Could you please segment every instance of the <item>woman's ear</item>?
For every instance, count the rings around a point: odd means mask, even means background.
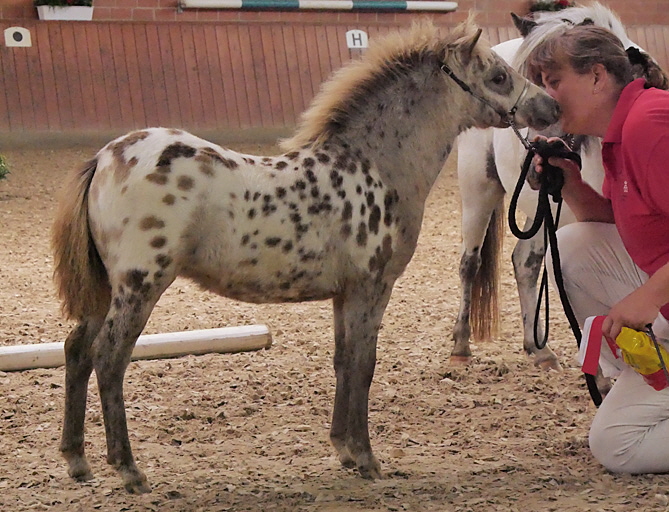
[[[592,66],[591,71],[593,90],[593,94],[600,92],[605,86],[610,77],[609,76],[605,66],[601,63],[597,63]]]

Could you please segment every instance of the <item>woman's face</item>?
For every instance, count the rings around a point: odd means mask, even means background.
[[[563,130],[568,133],[589,135],[593,135],[594,118],[597,114],[597,104],[593,95],[594,83],[594,77],[593,73],[578,74],[568,64],[558,70],[542,71],[542,79],[546,92],[559,103],[562,111],[561,121]]]

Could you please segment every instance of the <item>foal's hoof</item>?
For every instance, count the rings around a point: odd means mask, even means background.
[[[145,475],[138,470],[122,472],[122,475],[124,487],[127,492],[133,494],[141,494],[150,493],[152,490]]]
[[[467,366],[471,364],[472,362],[472,357],[470,356],[465,356],[451,355],[449,359],[451,365],[456,366]]]
[[[358,457],[357,468],[360,474],[363,478],[371,480],[383,478],[380,465],[376,458],[372,455],[368,456],[362,456]]]
[[[146,480],[143,481],[125,482],[124,487],[127,492],[131,494],[142,494],[151,493],[152,489]]]
[[[94,476],[88,464],[84,462],[84,465],[80,467],[76,467],[70,466],[70,469],[68,471],[68,475],[76,481],[79,482],[84,482],[92,480]]]
[[[336,437],[331,437],[331,441],[337,452],[339,461],[343,467],[350,469],[356,468],[356,463],[344,441]]]
[[[92,480],[94,477],[90,466],[85,457],[77,456],[71,456],[64,452],[63,454],[68,463],[68,475],[76,481],[81,482]]]
[[[339,460],[341,464],[344,468],[351,469],[355,468],[356,464],[354,460],[349,456],[345,455],[339,455]]]

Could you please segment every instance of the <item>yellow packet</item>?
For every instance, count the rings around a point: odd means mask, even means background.
[[[630,366],[643,376],[647,383],[657,390],[663,389],[668,386],[667,380],[654,343],[646,333],[623,327],[620,333],[616,339],[616,344],[620,347],[623,360]],[[665,364],[669,364],[669,354],[660,344],[659,349]]]

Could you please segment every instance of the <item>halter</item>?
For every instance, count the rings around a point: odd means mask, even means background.
[[[440,67],[442,71],[450,77],[461,89],[489,107],[504,119],[508,125],[512,127],[520,137],[520,135],[515,125],[515,116],[519,105],[526,95],[529,88],[529,81],[526,80],[522,91],[518,98],[509,111],[502,113],[485,98],[476,93],[448,67],[447,63],[442,63]]]

